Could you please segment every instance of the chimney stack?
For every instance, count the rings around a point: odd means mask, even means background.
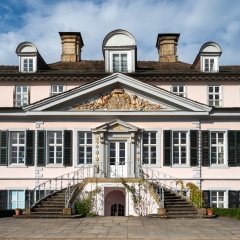
[[[158,34],[158,36],[156,46],[158,50],[159,56],[159,61],[162,62],[178,62],[177,49],[178,40],[180,35],[181,34],[173,33],[168,33],[164,34]]]
[[[59,32],[59,34],[61,38],[62,46],[62,50],[61,61],[64,62],[76,62],[81,61],[81,48],[84,46],[81,34],[80,32]]]

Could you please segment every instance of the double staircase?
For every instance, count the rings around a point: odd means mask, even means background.
[[[92,174],[85,174],[85,169],[84,167],[76,171],[56,178],[43,183],[38,186],[29,193],[29,198],[26,204],[26,212],[22,215],[15,217],[34,218],[61,218],[80,217],[80,215],[71,215],[71,208],[76,198],[86,185],[93,180]],[[141,168],[137,176],[143,178],[150,194],[151,194],[159,207],[166,209],[166,215],[163,217],[170,218],[199,218],[198,212],[186,195],[186,190],[185,193],[178,190],[176,184],[176,179],[163,173],[157,172],[149,168],[146,170]],[[117,175],[115,179],[121,181],[122,177]],[[152,217],[161,217],[156,214],[148,216]],[[158,175],[162,173],[164,177]],[[114,179],[108,179],[108,182],[112,180]],[[171,183],[175,182],[175,186]],[[55,186],[53,190],[53,185]]]

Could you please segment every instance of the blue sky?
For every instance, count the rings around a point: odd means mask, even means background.
[[[81,32],[83,39],[85,45],[82,50],[82,59],[87,60],[95,59],[99,60],[103,60],[102,49],[102,42],[105,36],[111,31],[117,29],[123,29],[128,31],[134,36],[137,43],[138,55],[138,60],[158,60],[158,53],[155,46],[158,33],[180,33],[178,52],[179,61],[191,63],[193,62],[202,44],[208,41],[216,41],[221,47],[223,52],[220,61],[220,65],[240,65],[240,0],[91,0],[0,0],[0,65],[18,65],[18,59],[15,51],[18,44],[24,41],[29,41],[34,43],[47,63],[56,62],[60,60],[61,52],[61,42],[58,32],[65,31]]]

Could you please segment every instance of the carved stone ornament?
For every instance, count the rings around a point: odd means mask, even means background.
[[[159,110],[163,108],[158,104],[155,104],[150,102],[147,100],[142,99],[135,95],[131,95],[131,94],[125,92],[124,89],[119,88],[115,88],[111,93],[104,94],[100,94],[100,96],[96,99],[89,100],[83,103],[78,104],[73,107],[72,110],[135,110],[139,111],[148,110]]]

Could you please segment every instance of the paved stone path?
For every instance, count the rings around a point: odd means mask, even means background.
[[[203,219],[152,219],[144,217],[93,217],[95,218],[61,219],[27,219],[5,218],[0,218],[0,239],[12,239],[16,238],[17,240],[26,239],[64,239],[68,240],[101,239],[113,240],[136,239],[169,239],[173,240],[206,239],[236,239],[240,240],[240,221],[229,218]]]

